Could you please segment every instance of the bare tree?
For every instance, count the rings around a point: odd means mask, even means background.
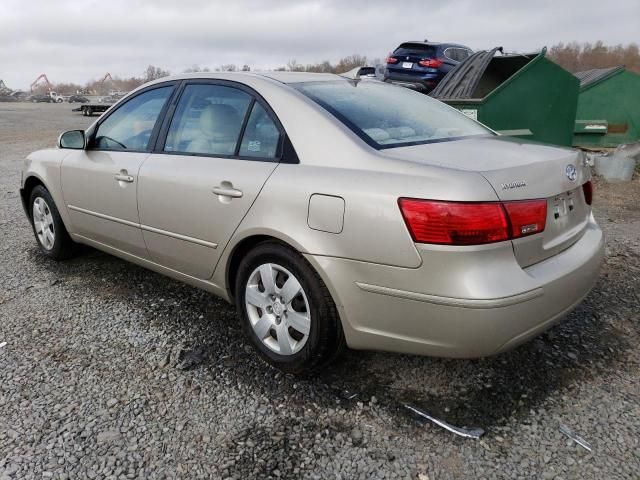
[[[169,76],[170,72],[159,67],[151,65],[149,65],[144,72],[143,77],[144,82],[148,82],[154,80],[164,77]]]
[[[605,45],[601,40],[594,43],[586,43],[580,44],[576,42],[571,42],[567,44],[562,43],[552,46],[549,50],[549,57],[564,68],[572,72],[580,71],[597,68],[605,68],[623,65],[628,69],[635,72],[640,73],[640,51],[637,43],[632,43],[625,46],[621,45],[609,46]]]
[[[207,67],[201,67],[197,64],[193,64],[192,66],[184,70],[183,73],[189,73],[206,72],[210,72],[210,69]]]
[[[292,59],[287,62],[286,70],[294,72],[299,71],[305,71],[305,66],[301,64],[300,64],[294,59]]]
[[[343,58],[339,60],[335,67],[335,73],[343,73],[353,69],[354,68],[366,65],[367,63],[367,57],[358,54],[354,54]]]

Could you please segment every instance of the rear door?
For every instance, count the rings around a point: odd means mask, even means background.
[[[421,60],[435,58],[437,57],[437,47],[432,45],[417,43],[403,43],[393,53],[391,57],[397,60],[395,63],[386,65],[390,71],[403,74],[412,74],[419,75],[425,72],[426,67],[422,67],[419,63]],[[438,69],[431,69],[435,72]]]
[[[192,81],[185,83],[179,97],[171,107],[154,152],[144,163],[140,171],[140,182],[138,188],[138,206],[143,237],[152,260],[164,266],[200,279],[210,278],[222,251],[233,233],[255,200],[267,179],[277,166],[283,138],[281,127],[265,103],[257,100],[250,90],[231,82]]]
[[[64,158],[61,169],[63,196],[75,232],[82,236],[140,257],[148,257],[140,229],[136,194],[139,168],[150,153],[152,140],[159,130],[159,121],[174,89],[174,83],[158,85],[140,92],[101,119],[93,133],[89,132],[89,147],[85,150],[73,150]]]

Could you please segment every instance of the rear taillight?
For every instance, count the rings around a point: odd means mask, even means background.
[[[398,62],[398,59],[394,57],[390,56],[391,57],[387,57],[386,62],[388,64],[394,64]]]
[[[515,201],[502,203],[506,211],[510,226],[511,238],[517,238],[542,232],[546,227],[547,205],[546,200],[528,200],[526,201]]]
[[[434,58],[430,59],[423,59],[418,62],[419,65],[424,67],[433,68],[438,68],[444,63],[443,60],[437,58]]]
[[[593,200],[593,185],[591,181],[587,181],[586,183],[582,185],[585,201],[587,205],[591,205]]]
[[[543,232],[546,221],[546,200],[540,200],[505,202],[453,202],[400,198],[399,205],[406,224],[414,241],[418,243],[453,245],[474,245],[498,242]]]

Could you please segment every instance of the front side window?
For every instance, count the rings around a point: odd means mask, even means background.
[[[142,93],[127,101],[115,111],[103,122],[99,125],[95,137],[95,147],[102,150],[147,150],[152,131],[162,109],[173,90],[173,86],[165,86]]]
[[[238,89],[220,85],[198,84],[192,84],[186,86],[180,99],[167,134],[164,150],[168,152],[177,152],[194,154],[231,156],[235,154],[244,119],[252,100],[250,95]]]
[[[492,135],[491,131],[452,108],[435,99],[409,89],[380,82],[367,80],[357,81],[337,80],[291,84],[297,89],[324,108],[374,148],[381,149],[443,141],[481,135]]]

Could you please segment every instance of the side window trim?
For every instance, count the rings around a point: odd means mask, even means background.
[[[445,57],[446,58],[453,61],[457,61],[456,60],[452,55],[450,52],[453,50],[453,47],[448,47],[444,49],[443,53]]]
[[[202,78],[204,79],[195,79],[183,80],[172,96],[170,108],[166,113],[153,146],[152,153],[157,154],[191,156],[199,156],[215,158],[230,158],[242,160],[275,162],[280,163],[299,163],[298,157],[281,122],[266,100],[254,89],[242,83],[229,80]],[[164,151],[164,147],[170,126],[181,98],[186,87],[195,84],[220,85],[238,89],[250,95],[252,100],[246,113],[236,147],[236,154],[232,156],[224,155]],[[280,138],[277,157],[273,158],[242,156],[238,154],[242,142],[243,136],[253,108],[256,103],[263,107],[280,133]]]
[[[130,97],[127,97],[125,101],[112,110],[108,110],[96,123],[92,128],[89,137],[88,150],[93,151],[119,151],[131,153],[144,153],[153,151],[154,146],[166,113],[170,104],[175,96],[178,89],[176,86],[179,82],[173,81],[155,84],[140,90]],[[96,148],[95,143],[95,136],[100,126],[113,114],[129,102],[140,95],[159,88],[165,88],[168,87],[173,87],[172,91],[156,119],[151,135],[147,144],[147,148],[143,150],[121,149],[108,149]]]
[[[250,103],[245,113],[240,132],[237,141],[233,157],[239,157],[239,153],[246,129],[248,123],[251,116],[251,114],[256,103],[256,98],[252,95]],[[272,160],[276,160],[279,158],[275,158]],[[279,134],[282,135],[282,133]]]

